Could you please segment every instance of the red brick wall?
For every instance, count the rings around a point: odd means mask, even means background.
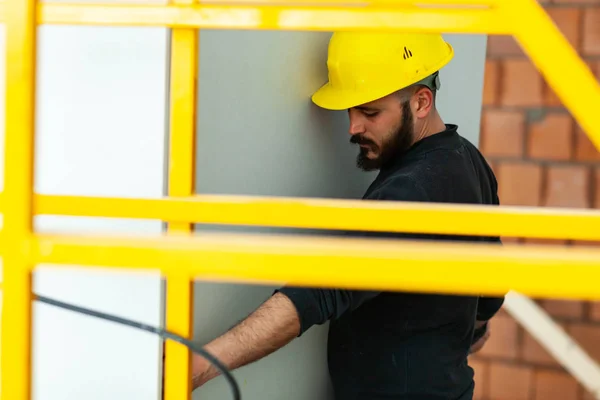
[[[511,37],[489,36],[486,66],[483,113],[481,135],[481,147],[497,174],[501,203],[507,205],[550,206],[588,208],[600,208],[600,154],[581,131],[569,113]],[[472,359],[476,374],[476,400],[585,400],[592,399],[569,374],[562,369],[508,314],[502,312],[492,323],[492,337],[484,349]],[[600,0],[551,0],[542,2],[558,26],[588,63],[596,75],[600,75]],[[594,358],[600,362],[600,303],[562,300],[539,301]],[[546,243],[552,245],[578,245],[591,243],[574,243],[560,240],[556,242],[514,238],[506,238],[506,242],[531,243]]]

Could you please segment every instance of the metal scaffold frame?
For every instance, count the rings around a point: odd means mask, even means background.
[[[6,0],[0,4],[0,18],[5,22],[7,37],[5,187],[0,202],[4,217],[0,248],[4,263],[4,292],[2,330],[2,399],[31,399],[31,273],[39,262],[117,268],[159,269],[167,279],[167,328],[186,337],[191,336],[192,280],[199,279],[261,283],[280,283],[351,288],[430,291],[451,293],[502,294],[512,290],[539,297],[600,299],[600,251],[592,248],[556,248],[405,242],[241,235],[190,235],[192,223],[207,223],[311,228],[483,235],[600,240],[600,213],[582,210],[428,204],[224,196],[194,196],[194,139],[196,132],[196,79],[199,29],[358,30],[407,30],[427,32],[507,34],[513,35],[595,145],[600,149],[600,116],[595,108],[600,104],[600,87],[589,69],[536,0],[293,0],[293,5],[283,0],[237,0],[235,5],[222,1],[195,3],[191,0],[176,0],[167,5],[135,5],[40,3],[35,0]],[[130,199],[35,195],[33,189],[36,70],[36,26],[42,24],[129,26],[160,26],[172,28],[171,51],[169,197],[164,199]],[[170,223],[164,238],[53,235],[39,235],[32,230],[32,216],[42,214],[159,219]],[[167,344],[165,400],[179,400],[190,397],[190,354],[181,344]]]

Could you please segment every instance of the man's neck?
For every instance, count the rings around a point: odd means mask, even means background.
[[[414,140],[415,143],[425,138],[444,131],[446,130],[446,126],[438,113],[434,112],[428,119],[424,121],[418,132],[416,132]]]

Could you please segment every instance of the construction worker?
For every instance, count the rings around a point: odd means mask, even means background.
[[[316,325],[330,321],[328,348],[329,369],[336,400],[420,399],[425,400],[472,400],[474,387],[473,371],[468,365],[469,354],[480,349],[489,335],[487,323],[503,304],[503,298],[396,292],[384,292],[284,287],[277,291],[246,319],[204,347],[231,369],[243,366],[269,355]],[[312,102],[328,110],[348,110],[350,141],[359,147],[357,165],[364,170],[380,170],[378,175],[364,196],[365,200],[437,202],[499,205],[496,180],[492,171],[476,147],[459,135],[457,126],[444,123],[435,106],[436,93],[440,88],[439,70],[452,60],[454,53],[452,46],[438,34],[340,32],[332,35],[328,55],[329,81],[313,95]],[[501,243],[498,237],[468,237],[414,234],[409,232],[384,234],[347,232],[352,236],[379,236],[401,238],[486,242]],[[198,387],[219,374],[204,358],[197,356],[193,360],[193,388]]]

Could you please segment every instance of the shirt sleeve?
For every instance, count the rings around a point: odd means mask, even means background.
[[[477,314],[476,319],[479,321],[487,321],[491,319],[501,308],[504,302],[504,297],[479,297],[477,309]]]
[[[300,321],[300,336],[314,325],[320,325],[329,320],[338,318],[348,311],[352,311],[379,295],[382,292],[376,291],[306,288],[287,286],[275,291],[285,295],[291,300],[297,310]],[[366,199],[371,200],[416,201],[427,201],[423,191],[411,184],[389,184],[373,193]],[[338,233],[345,237],[398,238],[417,238],[423,235],[399,233],[395,232],[343,231]]]
[[[336,319],[342,316],[345,312],[354,310],[364,303],[376,297],[380,292],[374,291],[345,290],[335,289],[324,289],[289,287],[283,287],[275,292],[280,292],[288,297],[292,302],[297,310],[300,321],[300,336],[314,325],[320,325],[331,319]]]

